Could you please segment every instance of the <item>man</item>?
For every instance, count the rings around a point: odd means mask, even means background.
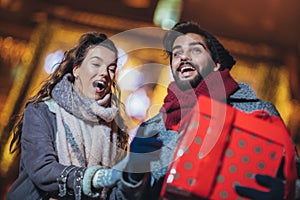
[[[174,26],[172,30],[168,31],[164,37],[163,43],[170,60],[171,71],[175,81],[168,86],[168,93],[164,100],[160,113],[149,120],[141,124],[131,145],[131,153],[127,167],[127,172],[124,172],[121,183],[122,196],[127,199],[158,199],[164,179],[174,151],[179,135],[177,131],[181,120],[194,106],[197,102],[198,95],[205,95],[217,100],[228,103],[237,109],[247,113],[252,113],[256,111],[263,111],[272,116],[279,116],[279,114],[274,106],[270,103],[258,99],[250,87],[244,83],[237,83],[231,76],[229,72],[235,62],[231,55],[215,37],[206,31],[201,29],[198,24],[191,22],[182,22]],[[239,194],[251,198],[262,199],[282,199],[284,194],[284,184],[280,179],[276,179],[269,177],[258,177],[270,183],[270,192],[263,192],[249,188],[239,187],[236,189]]]

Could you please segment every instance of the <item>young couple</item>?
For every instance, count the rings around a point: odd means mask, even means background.
[[[226,102],[237,109],[247,113],[258,111],[264,111],[271,115],[280,117],[275,107],[270,103],[258,99],[249,86],[244,83],[238,83],[230,76],[230,70],[235,63],[234,59],[218,40],[210,33],[200,28],[198,24],[189,21],[179,23],[166,33],[163,39],[164,48],[170,59],[170,66],[175,81],[170,83],[163,105],[159,113],[149,120],[141,124],[133,141],[129,144],[129,136],[121,114],[120,92],[115,81],[118,53],[115,44],[103,34],[91,32],[82,35],[77,45],[65,53],[63,60],[55,71],[44,83],[35,96],[28,100],[24,113],[15,126],[14,137],[12,142],[21,152],[20,171],[19,176],[9,191],[7,199],[125,199],[158,199],[165,176],[177,142],[179,135],[175,128],[180,122],[181,118],[190,111],[196,103],[198,95],[205,95],[222,102]],[[240,186],[236,188],[237,193],[243,196],[254,199],[284,199],[284,181],[278,178],[258,175],[257,180],[267,182],[269,191],[265,192]],[[160,160],[165,163],[154,170],[151,166],[151,161]]]

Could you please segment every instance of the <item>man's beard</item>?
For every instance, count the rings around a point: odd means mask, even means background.
[[[190,80],[180,80],[177,71],[175,74],[173,71],[173,76],[176,84],[178,87],[179,88],[183,91],[193,88],[196,88],[200,83],[203,79],[199,72],[197,70],[197,75],[194,79]]]

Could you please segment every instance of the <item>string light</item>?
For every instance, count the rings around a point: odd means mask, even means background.
[[[156,9],[155,9],[153,21],[155,25],[159,26],[164,29],[169,29],[171,28],[179,21],[182,9],[182,0],[160,0],[157,5]]]
[[[45,73],[51,74],[56,68],[57,66],[58,68],[58,64],[62,61],[64,54],[62,50],[57,50],[57,51],[46,56],[45,60],[44,69],[47,72]]]

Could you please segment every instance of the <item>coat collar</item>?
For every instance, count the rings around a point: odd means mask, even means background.
[[[238,85],[239,85],[239,89],[229,97],[232,99],[242,99],[253,100],[257,100],[258,98],[254,92],[249,85],[245,83],[239,82]]]

